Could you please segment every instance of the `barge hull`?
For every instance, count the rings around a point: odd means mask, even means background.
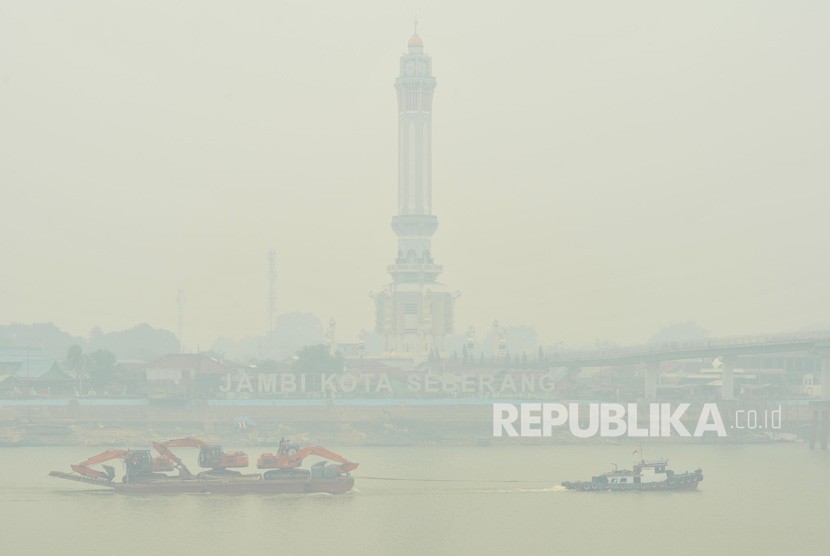
[[[275,479],[264,479],[259,475],[238,477],[231,479],[205,479],[201,478],[185,479],[176,478],[158,479],[141,483],[121,483],[92,478],[72,473],[53,471],[49,475],[62,479],[76,481],[112,489],[116,492],[126,494],[172,494],[191,493],[202,494],[206,493],[221,494],[305,494],[316,493],[343,494],[353,489],[354,478],[346,476],[327,478]]]

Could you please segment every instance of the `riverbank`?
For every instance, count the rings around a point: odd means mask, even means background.
[[[493,400],[340,400],[336,403],[317,400],[237,400],[181,400],[157,402],[125,399],[70,399],[66,400],[0,400],[0,446],[89,446],[112,447],[142,446],[153,440],[192,436],[239,447],[275,446],[281,438],[290,438],[305,444],[334,444],[348,446],[471,446],[577,444],[620,444],[637,446],[643,444],[739,444],[801,441],[809,437],[809,406],[792,404],[780,406],[781,422],[778,428],[749,428],[733,421],[732,416],[750,411],[763,415],[770,406],[738,406],[733,403],[719,403],[728,433],[725,438],[709,433],[700,438],[673,436],[657,438],[604,437],[574,438],[566,427],[556,428],[552,436],[535,438],[493,437]],[[699,414],[694,406],[689,412],[690,417]]]

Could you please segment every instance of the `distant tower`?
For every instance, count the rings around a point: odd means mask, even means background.
[[[474,326],[468,326],[465,335],[465,340],[464,349],[466,353],[471,354],[475,351],[477,347],[476,336],[476,332]]]
[[[436,80],[432,75],[431,58],[424,53],[423,42],[416,32],[408,41],[408,52],[400,57],[399,75],[395,82],[398,102],[398,210],[390,225],[398,238],[396,263],[387,267],[393,281],[380,293],[374,295],[376,314],[376,331],[384,336],[386,355],[420,358],[434,352],[444,352],[443,340],[445,335],[453,333],[454,301],[459,294],[453,294],[436,279],[443,269],[432,258],[431,239],[438,226],[437,218],[432,213],[431,178],[431,109]]]
[[[465,339],[463,347],[462,355],[464,362],[469,362],[472,358],[476,358],[480,356],[482,351],[481,344],[476,337],[476,329],[472,326],[469,325],[465,333]]]
[[[337,350],[336,339],[336,320],[332,317],[329,322],[328,330],[325,335],[325,337],[329,344],[329,352],[334,356]]]
[[[494,360],[505,360],[509,355],[506,331],[503,327],[501,327],[499,322],[496,318],[493,323],[492,334],[493,345],[492,347]]]
[[[274,321],[276,313],[276,289],[277,269],[276,254],[274,249],[269,249],[267,256],[267,281],[268,285],[267,302],[267,323],[266,334],[268,338],[272,338],[274,330]]]
[[[186,301],[184,289],[178,289],[177,292],[178,320],[178,329],[179,351],[180,353],[184,353],[183,329],[185,305]]]

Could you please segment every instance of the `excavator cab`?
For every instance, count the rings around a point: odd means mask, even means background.
[[[223,452],[222,447],[217,445],[207,445],[200,448],[198,460],[199,466],[203,468],[221,469],[247,467],[249,462],[247,454],[243,452]]]
[[[203,446],[199,451],[198,462],[199,466],[203,468],[223,468],[222,461],[222,447],[217,445]]]
[[[149,450],[129,450],[124,454],[124,459],[126,470],[124,478],[124,482],[130,483],[147,482],[151,479],[153,471],[153,459]]]

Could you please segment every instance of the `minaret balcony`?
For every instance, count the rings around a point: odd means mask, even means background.
[[[432,265],[434,264],[434,259],[430,257],[429,259],[419,258],[410,259],[404,258],[397,258],[395,261],[395,265],[421,265],[425,264]]]
[[[443,270],[443,266],[438,264],[424,263],[400,263],[398,264],[388,265],[387,269],[389,273],[404,272],[413,272],[436,273],[441,273]]]

